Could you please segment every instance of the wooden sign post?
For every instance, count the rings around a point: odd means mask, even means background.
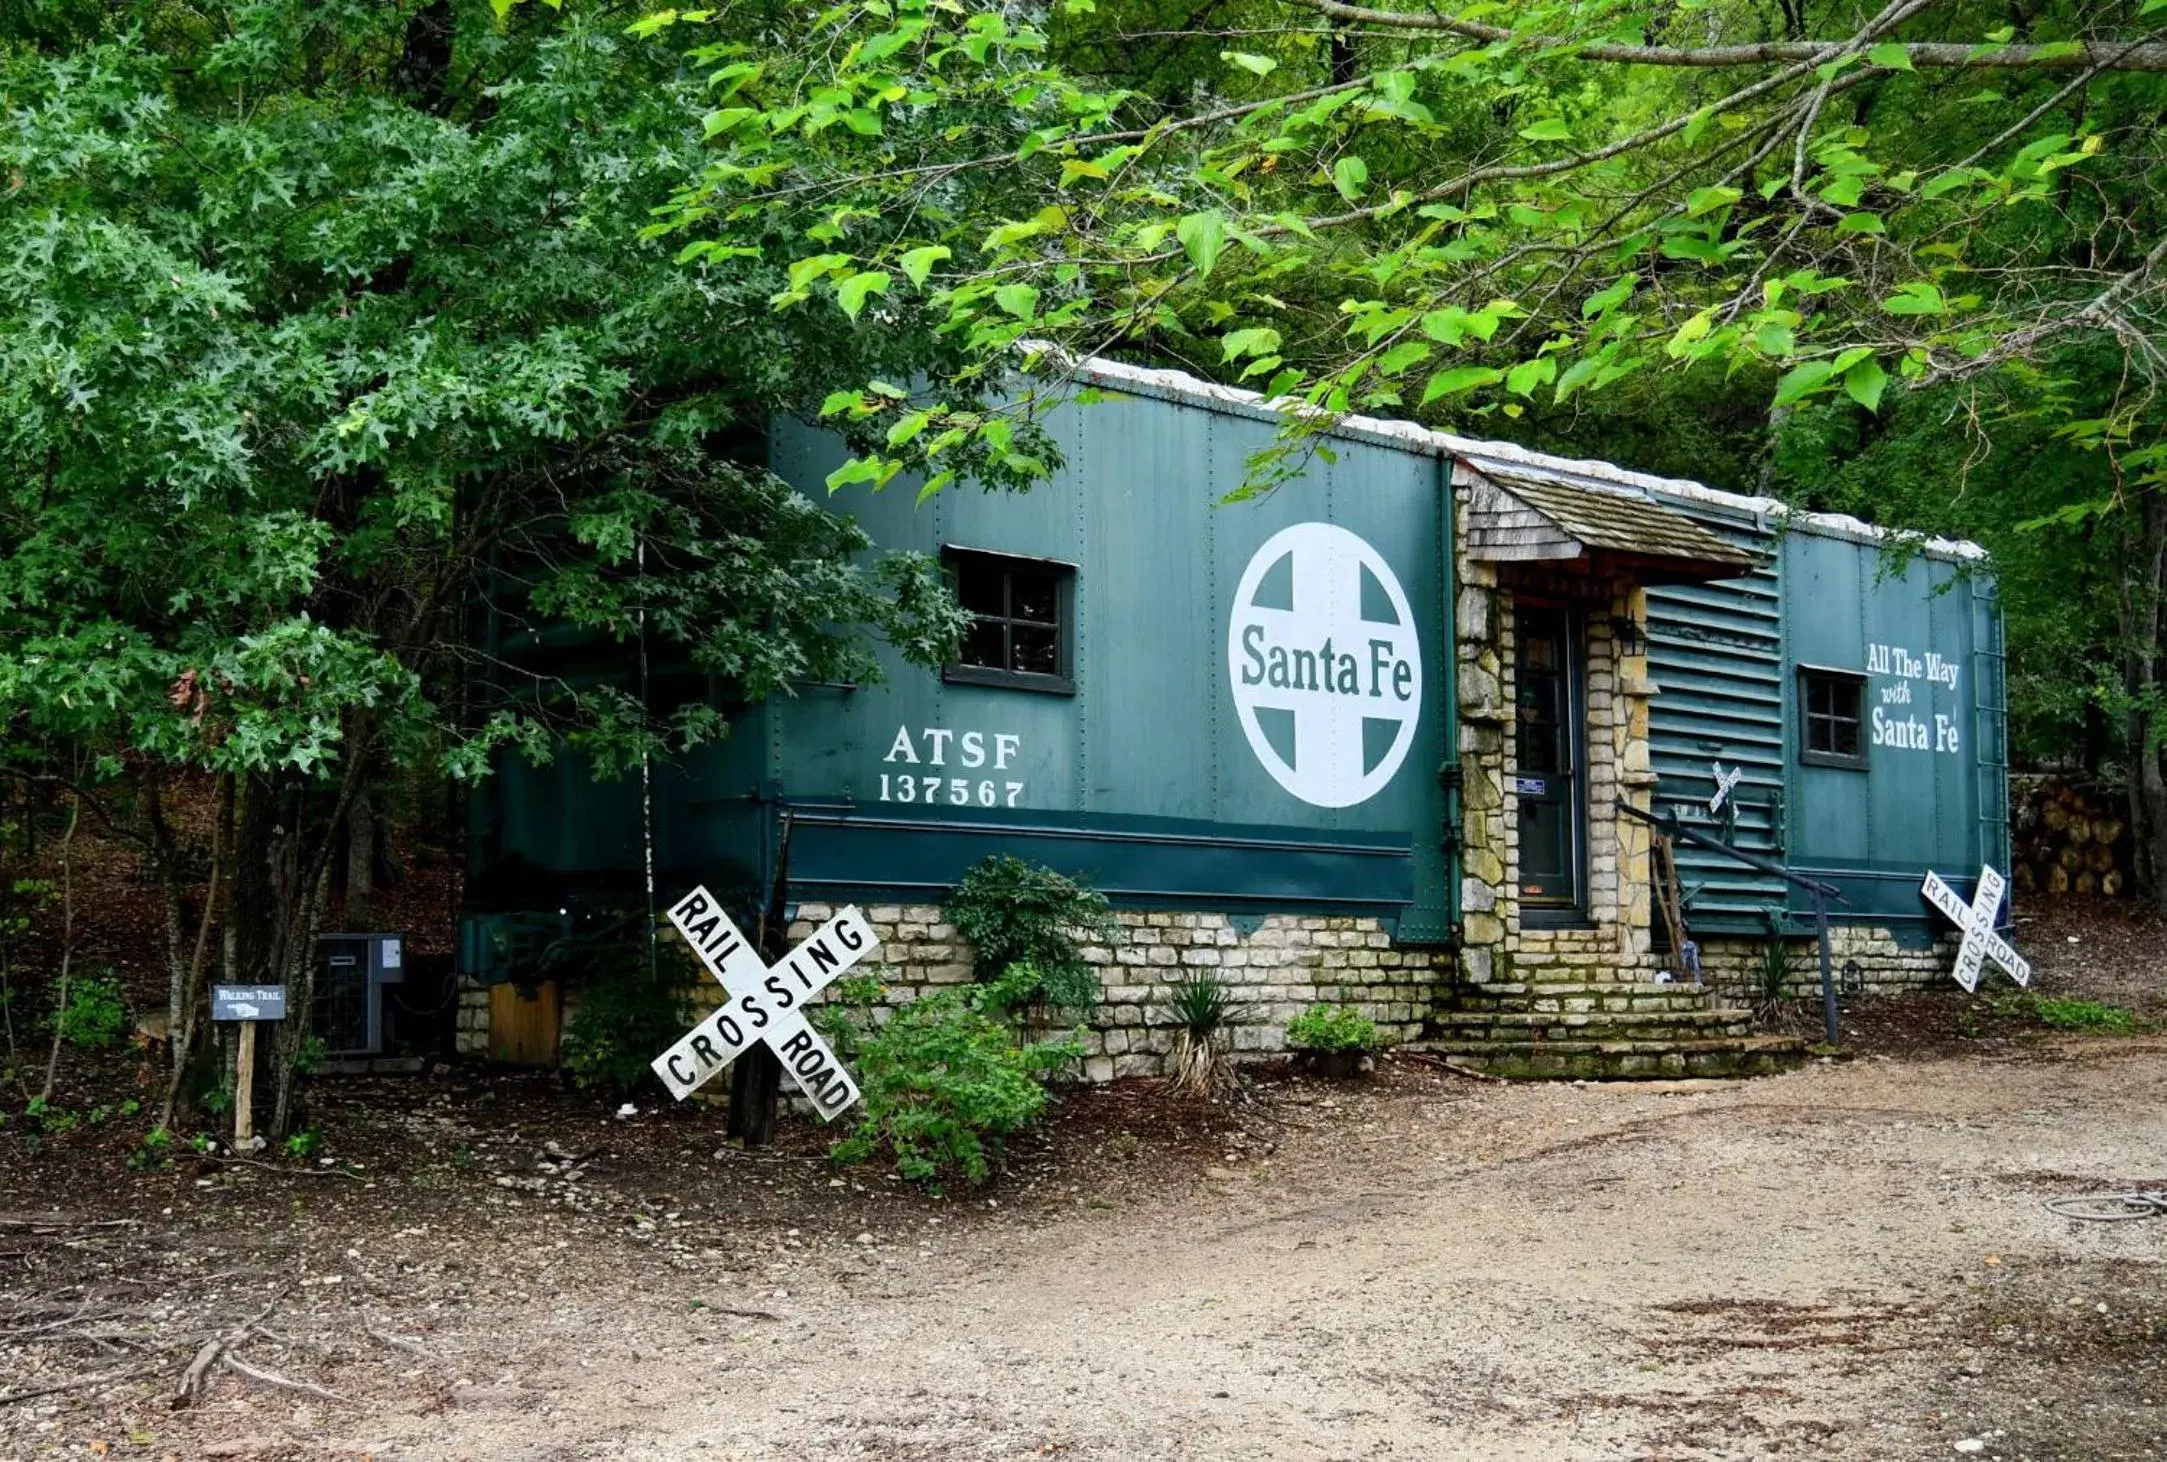
[[[240,1148],[253,1142],[253,1085],[256,1061],[256,1029],[259,1022],[286,1018],[286,990],[285,986],[237,985],[214,985],[212,992],[212,1017],[215,1022],[239,1022],[234,1097],[235,1145]]]

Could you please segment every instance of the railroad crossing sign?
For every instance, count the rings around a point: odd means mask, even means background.
[[[1715,791],[1707,805],[1710,814],[1718,813],[1732,791],[1741,783],[1744,775],[1743,768],[1735,768],[1727,772],[1722,767],[1719,760],[1712,764]]]
[[[1953,972],[1958,983],[1969,993],[1977,988],[1983,963],[1990,959],[2006,971],[2019,986],[2028,986],[2032,972],[2029,963],[1995,933],[1994,926],[2006,885],[2002,875],[1983,864],[1973,900],[1968,907],[1936,872],[1926,873],[1923,895],[1964,933]]]
[[[812,1028],[801,1010],[805,1000],[876,950],[879,942],[855,905],[842,909],[773,966],[765,964],[706,888],[698,886],[667,912],[671,922],[726,991],[725,1003],[651,1064],[652,1068],[680,1101],[756,1042],[765,1042],[823,1119],[830,1121],[859,1099],[858,1089],[831,1049]]]

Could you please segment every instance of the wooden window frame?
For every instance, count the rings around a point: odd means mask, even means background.
[[[1073,695],[1077,692],[1074,674],[1076,565],[1060,560],[949,544],[942,547],[943,566],[953,575],[966,560],[997,568],[1003,574],[1003,613],[999,616],[973,614],[977,620],[998,622],[1011,629],[1004,641],[1013,660],[1012,629],[1017,624],[1054,631],[1058,672],[1053,674],[953,661],[942,669],[944,683],[1029,691],[1046,694]],[[1013,575],[1020,569],[1055,578],[1054,621],[1020,619],[1014,612]]]
[[[1869,769],[1866,733],[1867,722],[1866,705],[1867,676],[1860,672],[1824,666],[1802,665],[1797,666],[1799,761],[1803,766],[1862,771]],[[1832,726],[1846,719],[1834,712],[1818,713],[1813,709],[1812,694],[1816,681],[1849,687],[1856,696],[1855,715],[1849,718],[1855,728],[1857,749],[1853,754],[1817,749],[1813,745],[1813,730],[1816,722],[1827,722]]]

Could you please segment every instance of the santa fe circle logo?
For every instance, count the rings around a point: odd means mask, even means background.
[[[1263,767],[1288,793],[1314,806],[1336,808],[1363,803],[1385,787],[1401,766],[1414,740],[1421,707],[1421,658],[1414,614],[1390,566],[1364,538],[1336,525],[1310,521],[1280,530],[1257,549],[1242,577],[1229,614],[1228,655],[1232,693],[1246,739]]]

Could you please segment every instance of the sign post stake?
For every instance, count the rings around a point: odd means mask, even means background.
[[[252,1094],[255,1069],[257,1020],[239,1021],[234,1109],[236,1147],[245,1147],[253,1140]]]
[[[256,1064],[257,1027],[263,1021],[285,1019],[287,990],[283,985],[213,985],[211,996],[213,1022],[239,1023],[234,1090],[234,1138],[237,1149],[253,1144],[253,1086]]]

